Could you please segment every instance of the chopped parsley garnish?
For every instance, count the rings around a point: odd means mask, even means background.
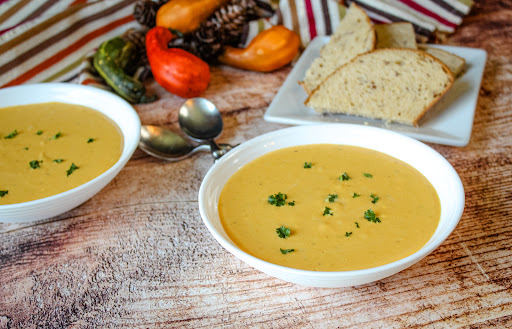
[[[27,147],[25,147],[24,150],[29,150],[29,148]]]
[[[332,210],[330,209],[332,208],[326,207],[324,209],[323,216],[329,215],[332,216],[333,214]]]
[[[38,130],[36,133],[38,135],[40,135],[44,132],[42,130]]]
[[[33,169],[41,168],[40,167],[40,162],[37,160],[33,160],[29,162],[30,167]]]
[[[18,135],[18,134],[17,130],[12,131],[9,135],[8,135],[3,138],[5,139],[11,139]]]
[[[360,228],[359,224],[357,223],[359,222],[353,222],[355,223],[357,228]]]
[[[325,200],[331,203],[334,203],[335,201],[338,197],[338,195],[336,194],[329,194],[327,199]]]
[[[54,140],[59,138],[63,135],[61,134],[63,133],[59,132],[55,134],[51,139],[52,139]]]
[[[276,233],[278,234],[279,238],[285,238],[290,236],[290,228],[286,228],[285,226],[282,226],[276,229]]]
[[[67,176],[68,176],[73,173],[76,169],[79,169],[79,167],[78,167],[73,163],[72,163],[69,169],[68,171],[67,169]]]
[[[296,249],[281,249],[280,247],[280,250],[282,254],[286,254],[292,252],[296,251],[294,250]]]
[[[291,202],[288,202],[289,207],[290,206],[294,206],[295,204],[295,200]]]
[[[361,195],[354,192],[353,194],[353,198],[359,197]]]
[[[268,198],[268,203],[272,205],[274,205],[278,207],[284,206],[286,203],[287,195],[280,192],[279,193],[272,195],[271,194]]]
[[[348,237],[353,234],[352,233],[352,232],[347,232],[346,231],[345,236]]]
[[[0,197],[4,197],[7,193],[8,195],[8,190],[0,190]]]
[[[364,214],[364,218],[371,222],[378,223],[382,222],[381,221],[377,216],[376,218],[375,212],[370,209],[368,209]]]
[[[338,179],[341,181],[350,180],[350,178],[346,172],[342,174]]]
[[[61,159],[54,159],[53,162],[57,163],[61,163],[65,160]]]
[[[312,168],[312,162],[304,162],[304,168]]]
[[[96,139],[92,138],[89,138],[87,141],[87,143],[91,143]]]
[[[374,201],[370,201],[375,204],[376,204],[379,199],[380,198],[372,193],[370,196],[373,200]]]
[[[364,176],[368,178],[372,178],[373,176],[373,175],[368,173],[364,173]]]

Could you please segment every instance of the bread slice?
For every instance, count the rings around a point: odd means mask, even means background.
[[[455,77],[458,77],[464,71],[465,65],[465,59],[444,50],[424,45],[420,45],[417,47],[421,50],[426,52],[440,60],[448,66],[452,72]]]
[[[386,48],[359,55],[350,62],[340,67],[320,84],[311,94],[304,103],[319,112],[343,113],[417,126],[419,120],[441,97],[452,85],[454,78],[452,73],[444,63],[422,51],[403,48]]]
[[[374,50],[376,40],[374,28],[369,18],[364,11],[354,3],[352,3],[346,13],[339,26],[331,37],[328,43],[321,49],[320,56],[316,58],[306,72],[304,80],[300,83],[308,94],[320,84],[323,80],[340,66],[348,62],[359,54]]]
[[[406,48],[417,49],[416,37],[412,23],[406,22],[397,22],[399,23],[382,24],[374,25],[377,40],[376,47],[377,49],[386,48]]]

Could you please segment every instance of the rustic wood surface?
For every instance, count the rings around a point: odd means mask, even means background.
[[[447,158],[461,176],[466,192],[466,207],[459,225],[445,243],[419,263],[397,274],[377,282],[348,288],[324,289],[303,287],[272,278],[246,265],[227,252],[211,237],[199,216],[197,194],[202,179],[213,162],[211,156],[205,153],[177,163],[162,162],[138,150],[120,174],[101,192],[81,206],[55,218],[28,224],[0,224],[0,328],[340,328],[403,328],[408,327],[447,328],[512,328],[512,2],[495,0],[478,3],[459,29],[445,43],[486,49],[488,57],[470,143],[465,148],[430,145]],[[213,68],[213,80],[205,96],[217,104],[224,112],[225,130],[218,141],[236,144],[284,126],[265,122],[261,117],[289,72],[289,67],[270,74],[249,73],[225,67]],[[155,104],[136,106],[143,123],[175,126],[177,109],[182,100],[153,87],[163,98]]]

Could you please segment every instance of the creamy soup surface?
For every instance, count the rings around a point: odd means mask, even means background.
[[[318,271],[340,271],[370,268],[386,264],[407,257],[422,248],[434,234],[440,220],[440,201],[435,189],[423,175],[411,166],[393,157],[368,149],[345,145],[318,144],[286,148],[269,153],[247,164],[232,176],[222,190],[219,202],[219,213],[222,225],[233,242],[243,250],[256,257],[272,263],[294,268]]]
[[[100,175],[117,162],[121,155],[123,146],[123,140],[119,129],[113,121],[98,111],[80,105],[52,102],[0,108],[0,205],[11,204],[30,201],[54,195],[74,188]]]

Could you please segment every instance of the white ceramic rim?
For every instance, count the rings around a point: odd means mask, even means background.
[[[123,120],[138,127],[135,134],[127,136],[118,122],[108,114],[96,107],[89,105],[85,105],[94,109],[102,113],[111,119],[118,127],[123,137],[123,150],[121,155],[117,162],[103,173],[89,181],[79,186],[61,193],[40,199],[14,204],[0,205],[0,211],[10,212],[29,207],[33,208],[43,204],[50,203],[55,200],[68,197],[70,195],[85,190],[121,170],[126,164],[138,146],[140,135],[141,122],[135,110],[130,104],[120,97],[111,92],[94,87],[67,83],[43,83],[37,84],[21,85],[0,89],[0,103],[1,107],[49,102],[59,102],[84,105],[81,102],[74,102],[70,99],[60,100],[58,98],[40,97],[40,101],[36,99],[22,99],[14,104],[1,102],[2,97],[6,93],[18,92],[33,93],[37,93],[42,88],[50,90],[53,92],[76,92],[101,95],[111,99],[125,109],[127,114],[123,114]]]
[[[432,148],[421,142],[407,136],[380,128],[351,124],[332,123],[328,124],[297,126],[278,130],[261,135],[241,144],[217,161],[206,174],[200,187],[198,199],[200,214],[205,225],[217,241],[232,254],[256,268],[269,273],[277,273],[299,277],[322,280],[337,280],[352,279],[357,276],[366,277],[372,276],[377,277],[388,271],[392,274],[406,268],[419,261],[439,247],[454,230],[461,218],[464,208],[465,198],[463,185],[456,171],[444,157]],[[270,140],[279,140],[280,137],[292,134],[301,135],[314,135],[314,131],[353,131],[354,129],[363,134],[375,135],[378,141],[378,136],[387,136],[401,142],[404,147],[408,148],[413,147],[438,162],[450,175],[455,192],[454,197],[456,201],[455,207],[451,214],[451,219],[440,235],[433,239],[441,225],[439,225],[433,237],[418,252],[394,262],[376,267],[361,270],[343,271],[311,271],[287,267],[268,262],[253,256],[239,249],[236,245],[219,234],[208,218],[207,209],[207,188],[221,167],[229,162],[236,161],[240,153],[247,152],[253,147],[263,144]],[[322,142],[295,143],[294,145],[317,144]],[[347,145],[359,146],[356,139],[351,139],[356,143],[343,143]],[[293,145],[285,145],[268,151],[259,155],[281,148]],[[361,146],[372,149],[382,152],[379,148],[374,148],[366,146]],[[217,211],[218,198],[214,203]],[[245,164],[253,159],[240,164],[239,168]],[[327,140],[322,143],[329,143]]]

